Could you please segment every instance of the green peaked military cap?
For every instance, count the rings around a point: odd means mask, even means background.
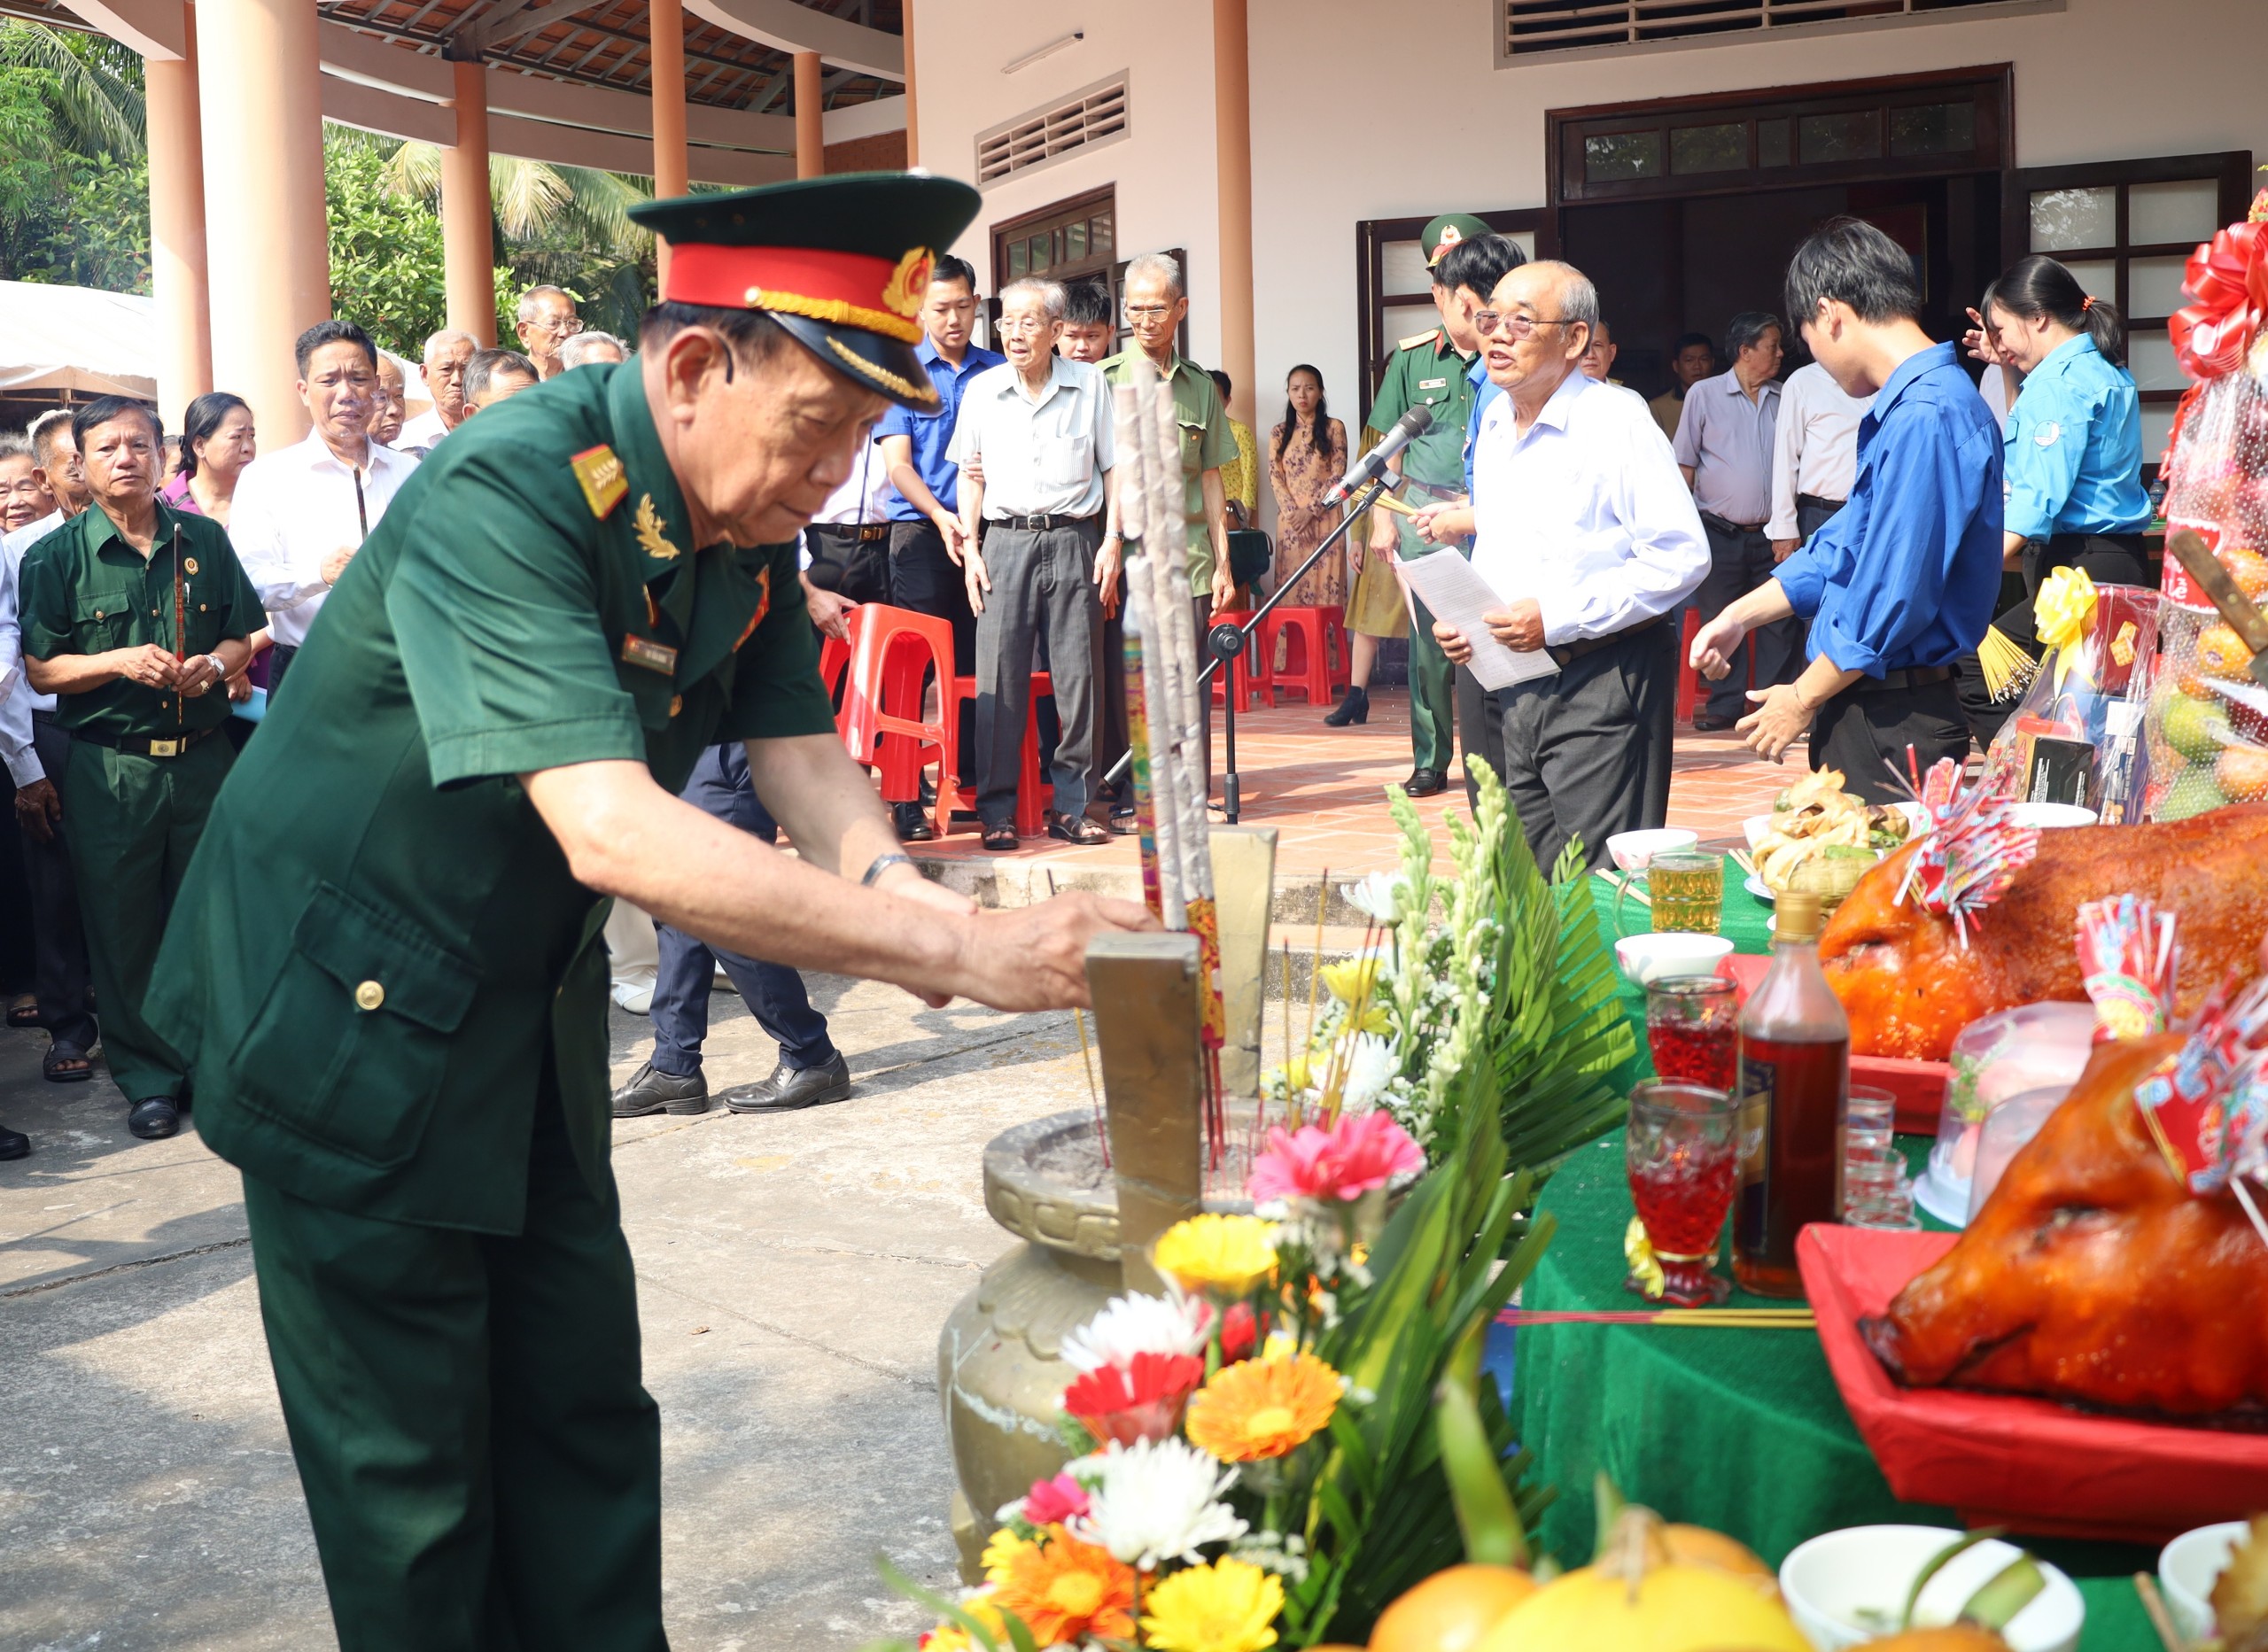
[[[1446,213],[1435,217],[1427,223],[1420,239],[1428,268],[1438,264],[1449,249],[1462,241],[1493,233],[1489,226],[1478,217],[1464,213]]]
[[[903,406],[924,411],[937,406],[937,394],[914,350],[922,335],[918,317],[936,256],[967,229],[981,208],[982,195],[967,183],[916,171],[844,175],[641,203],[628,209],[631,218],[670,244],[670,267],[662,297],[667,303],[764,311],[826,364]]]

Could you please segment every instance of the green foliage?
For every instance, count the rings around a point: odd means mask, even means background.
[[[140,59],[105,40],[19,22],[0,22],[0,278],[79,283],[146,292],[149,239],[145,169],[142,159]]]
[[[331,137],[327,128],[325,169],[331,292],[334,314],[361,325],[381,346],[417,361],[427,336],[445,324],[446,299],[440,222],[431,204],[394,193],[384,181],[385,155],[369,143]]]

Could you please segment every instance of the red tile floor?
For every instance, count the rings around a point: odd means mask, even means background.
[[[1406,779],[1411,770],[1406,690],[1374,689],[1367,725],[1331,730],[1320,721],[1325,709],[1295,702],[1238,716],[1237,754],[1244,824],[1278,826],[1279,873],[1347,872],[1350,876],[1391,865],[1398,853],[1398,835],[1387,813],[1382,787]],[[1772,796],[1801,771],[1759,761],[1729,733],[1701,734],[1682,725],[1677,733],[1668,824],[1697,830],[1704,841],[1738,841],[1744,818],[1768,810]],[[936,842],[912,846],[924,858],[1041,862],[1068,873],[1134,868],[1138,856],[1134,839],[1117,839],[1107,846],[1079,849],[1048,838],[1030,840],[1015,854],[984,855],[972,824]],[[1449,809],[1465,810],[1462,786],[1454,769],[1449,792],[1417,803],[1447,850],[1441,823]],[[1216,771],[1223,766],[1225,744],[1217,710],[1213,734]]]

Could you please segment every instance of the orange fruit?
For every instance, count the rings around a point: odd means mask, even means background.
[[[1759,1578],[1776,1585],[1776,1573],[1751,1551],[1736,1540],[1719,1532],[1696,1525],[1671,1524],[1662,1529],[1672,1563],[1705,1567],[1742,1577]]]
[[[1511,1610],[1535,1593],[1538,1586],[1528,1574],[1514,1568],[1466,1563],[1452,1567],[1418,1583],[1391,1604],[1379,1618],[1369,1642],[1369,1652],[1472,1652]]]
[[[2268,593],[2268,556],[2253,548],[2241,547],[2219,551],[2220,559],[2227,568],[2239,588],[2247,597],[2256,601]]]
[[[2196,643],[2195,669],[2203,677],[2224,679],[2240,679],[2246,675],[2253,655],[2233,629],[2225,624],[2216,624],[2201,633]]]
[[[2215,766],[2215,781],[2230,802],[2248,802],[2268,798],[2268,749],[2232,745],[2222,750]]]

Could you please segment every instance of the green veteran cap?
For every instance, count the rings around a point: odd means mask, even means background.
[[[1426,225],[1421,237],[1421,244],[1429,268],[1438,264],[1448,250],[1464,240],[1493,233],[1489,226],[1477,217],[1464,213],[1446,213],[1435,217]]]
[[[822,361],[901,405],[924,410],[936,407],[938,397],[913,348],[922,336],[918,319],[938,248],[948,247],[973,221],[983,204],[979,191],[964,182],[917,172],[845,175],[641,203],[629,208],[629,217],[668,242],[672,252],[663,300],[687,305],[763,310]]]

